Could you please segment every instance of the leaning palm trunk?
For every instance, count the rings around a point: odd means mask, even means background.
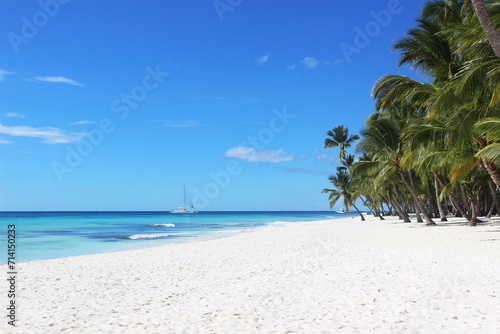
[[[471,203],[471,218],[469,221],[469,226],[474,227],[472,226],[476,226],[478,221],[477,216],[477,208],[475,196],[474,196],[472,188],[470,185],[467,185],[466,192],[468,196]]]
[[[475,10],[476,14],[488,40],[495,53],[497,57],[500,57],[500,32],[496,28],[489,15],[483,0],[471,0]]]
[[[423,221],[420,214],[420,210],[416,203],[414,205],[415,215],[416,213],[416,218],[418,223],[422,223]]]
[[[367,198],[368,202],[369,200],[370,205],[364,200],[362,196],[359,196],[359,197],[363,203],[364,206],[368,208],[372,213],[374,217],[377,217],[376,213],[376,209],[374,209],[374,207],[369,199],[368,195]],[[382,220],[384,219],[378,215],[381,219]]]
[[[403,172],[400,168],[398,171],[404,183],[412,195],[416,204],[419,208],[421,212],[424,217],[426,225],[435,225],[435,223],[428,215],[425,211],[423,204],[417,194],[414,188],[410,185],[408,181],[405,177]]]
[[[404,218],[400,215],[402,214],[398,214],[398,217],[400,220]],[[392,203],[392,204],[394,208],[394,200]]]
[[[409,218],[408,214],[402,208],[400,204],[395,197],[392,202],[393,207],[397,210],[398,213],[401,218],[406,223],[410,223],[411,221]]]
[[[436,201],[434,201],[434,197],[432,195],[431,186],[431,182],[429,179],[427,183],[428,199],[429,197],[428,203],[429,209],[430,211],[432,207],[433,215],[432,217],[438,217],[439,211],[439,210],[437,207]]]
[[[361,221],[365,221],[365,219],[363,215],[358,209],[355,205],[353,201],[351,204],[356,210],[360,216],[361,217]]]
[[[382,216],[380,212],[380,211],[376,205],[374,201],[371,197],[372,196],[367,195],[366,197],[369,202],[372,206],[373,213],[374,217],[379,217],[381,221],[382,220],[385,220]]]
[[[379,204],[381,205],[381,210],[383,215],[386,216],[388,215],[386,211],[385,210],[384,205],[383,207],[383,203]],[[386,201],[387,203],[387,198]]]
[[[468,220],[470,219],[470,216],[466,213],[465,209],[461,206],[458,200],[453,193],[450,193],[448,196],[453,207],[464,217]],[[435,177],[436,175],[438,181],[442,188],[445,188],[446,184],[445,183],[440,177],[435,174]]]
[[[469,221],[471,219],[470,216],[459,202],[456,197],[452,194],[449,195],[450,200],[458,212],[465,218]]]
[[[494,200],[492,200],[492,204],[491,202],[490,208],[487,214],[486,218],[491,218],[492,215],[494,210],[495,206]]]
[[[493,175],[490,180],[489,178],[488,181],[488,185],[490,189],[491,194],[493,198],[493,200],[498,212],[500,213],[500,201],[497,192],[495,184],[493,180]],[[483,161],[481,161],[482,163],[483,168],[487,171],[488,171]],[[496,173],[496,169],[495,167],[495,171]]]
[[[490,161],[485,159],[481,159],[481,162],[488,173],[495,184],[497,188],[500,188],[500,172],[499,174],[494,163]]]
[[[435,190],[436,196],[436,200],[441,221],[447,221],[446,215],[445,214],[441,203],[439,200],[439,195],[440,193],[438,183],[437,175],[435,173],[434,176]]]

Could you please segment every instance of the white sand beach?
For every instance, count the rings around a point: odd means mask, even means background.
[[[18,265],[17,327],[13,330],[4,316],[0,326],[1,333],[338,333],[500,333],[500,219],[473,228],[467,227],[466,219],[454,219],[435,227],[423,227],[420,223],[405,224],[391,217],[383,221],[370,217],[363,223],[356,217],[337,220],[298,223],[241,234],[226,238],[171,245],[147,249],[26,263]]]

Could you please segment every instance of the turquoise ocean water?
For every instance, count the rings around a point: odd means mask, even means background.
[[[308,221],[337,218],[356,215],[355,213],[341,214],[334,212],[202,212],[192,215],[172,214],[164,212],[0,212],[2,230],[0,232],[0,247],[4,250],[0,264],[7,264],[7,235],[8,225],[14,224],[16,232],[16,246],[15,263],[118,251],[151,247],[172,243],[187,242],[195,240],[230,236],[251,230],[300,221]]]

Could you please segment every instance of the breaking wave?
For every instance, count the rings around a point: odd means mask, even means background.
[[[146,226],[155,227],[175,227],[175,224],[168,223],[170,224],[149,224]]]
[[[122,237],[125,239],[135,240],[142,239],[156,239],[165,238],[171,235],[172,234],[162,233],[153,233],[149,234],[139,234],[128,236]]]

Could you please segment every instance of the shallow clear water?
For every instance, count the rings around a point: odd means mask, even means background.
[[[190,241],[198,239],[228,236],[254,229],[288,222],[307,221],[353,216],[357,213],[341,214],[334,212],[202,212],[193,215],[173,214],[165,212],[0,212],[1,227],[0,234],[0,248],[4,250],[0,264],[7,264],[7,226],[13,223],[16,227],[16,250],[15,263],[31,261],[143,248],[173,243]]]

